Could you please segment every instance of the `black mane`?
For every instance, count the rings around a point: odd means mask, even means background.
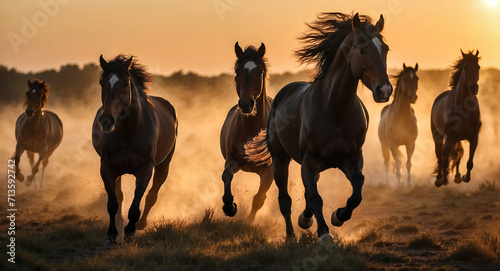
[[[316,79],[321,79],[325,74],[327,70],[334,58],[338,49],[343,41],[352,32],[352,15],[340,13],[322,13],[317,16],[317,20],[311,24],[307,24],[311,31],[298,38],[306,43],[305,47],[294,52],[298,56],[300,63],[305,64],[316,63]],[[361,25],[363,27],[367,24],[371,24],[371,17],[360,15]]]
[[[451,89],[455,88],[455,87],[458,83],[463,67],[466,61],[473,61],[477,62],[481,59],[475,55],[474,55],[472,51],[469,51],[467,54],[463,55],[463,57],[455,62],[455,63],[452,67],[453,70],[450,77],[450,81],[449,85]]]
[[[267,72],[268,65],[267,58],[265,57],[260,57],[258,51],[254,46],[250,45],[246,47],[242,55],[237,59],[235,63],[234,68],[236,70],[238,66],[245,62],[249,61],[253,61],[258,64],[262,66],[264,70],[264,73],[266,76]]]
[[[137,88],[141,93],[146,94],[149,90],[147,85],[154,80],[150,73],[146,71],[146,68],[142,65],[138,64],[134,58],[130,70],[130,74]],[[125,62],[131,57],[121,54],[117,56],[111,62],[110,60],[101,74],[101,79],[107,76],[112,73],[117,72],[126,73],[128,72],[124,66]]]

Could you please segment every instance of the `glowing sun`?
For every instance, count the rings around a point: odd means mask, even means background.
[[[485,4],[489,7],[494,8],[498,6],[499,1],[497,0],[484,0]]]

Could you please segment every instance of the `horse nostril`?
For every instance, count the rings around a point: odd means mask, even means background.
[[[34,111],[32,110],[34,109],[27,109],[26,112],[27,117],[28,116],[32,116]]]
[[[108,131],[112,130],[113,127],[115,123],[115,121],[114,117],[110,116],[111,117],[103,117],[102,115],[100,116],[99,117],[99,122],[104,131]]]

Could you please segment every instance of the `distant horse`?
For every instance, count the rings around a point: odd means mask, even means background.
[[[25,177],[20,171],[19,164],[22,153],[26,150],[32,169],[32,174],[27,177],[27,185],[30,186],[34,178],[36,187],[38,184],[35,175],[39,170],[40,163],[42,162],[42,169],[40,185],[41,187],[45,186],[44,178],[44,174],[49,158],[62,141],[63,133],[62,122],[55,113],[45,110],[45,107],[49,92],[49,87],[47,83],[38,79],[32,82],[28,79],[28,90],[25,94],[25,104],[27,108],[25,112],[18,117],[16,124],[15,132],[17,143],[14,157],[16,168],[16,179],[23,183]],[[39,160],[34,164],[34,153],[39,153]]]
[[[262,43],[258,50],[251,46],[246,47],[244,52],[236,41],[235,47],[235,51],[237,58],[235,65],[236,80],[236,90],[239,97],[238,104],[232,107],[229,112],[221,129],[220,144],[225,163],[222,179],[224,183],[223,210],[226,215],[231,217],[235,215],[237,211],[237,206],[233,201],[233,197],[231,193],[231,184],[234,174],[240,170],[257,173],[260,177],[260,186],[258,192],[254,197],[251,211],[248,217],[248,221],[253,221],[257,212],[263,205],[266,197],[266,193],[273,181],[273,174],[271,164],[264,162],[248,162],[245,157],[244,144],[253,138],[258,138],[260,130],[265,130],[272,101],[272,99],[266,95],[266,87],[267,63],[264,57],[265,51],[265,45]]]
[[[415,68],[407,67],[403,63],[403,69],[399,75],[395,76],[397,80],[396,89],[394,93],[394,100],[392,104],[385,106],[382,110],[378,131],[378,135],[382,146],[382,153],[384,158],[384,162],[386,170],[386,176],[388,177],[389,164],[391,152],[395,162],[396,176],[399,184],[401,184],[401,162],[400,160],[401,156],[398,148],[402,145],[406,146],[407,158],[406,166],[407,170],[407,184],[412,186],[411,175],[411,160],[415,147],[415,143],[418,133],[417,120],[411,104],[415,103],[417,98],[416,92],[418,88],[418,77],[416,73],[418,69],[418,64],[415,65]]]
[[[384,25],[383,17],[373,26],[369,17],[356,15],[352,16],[340,13],[323,13],[311,27],[313,31],[301,38],[310,44],[297,52],[302,63],[317,63],[318,74],[312,83],[296,82],[289,84],[280,90],[272,105],[267,128],[267,144],[272,157],[275,181],[279,189],[279,203],[281,212],[285,219],[287,237],[293,237],[294,233],[291,220],[291,199],[287,191],[289,164],[292,158],[301,165],[301,175],[305,190],[306,206],[299,218],[299,226],[305,229],[311,227],[313,213],[318,225],[317,233],[321,241],[331,239],[322,211],[323,202],[316,188],[320,172],[330,168],[338,168],[342,170],[353,186],[353,195],[348,199],[346,208],[340,208],[332,214],[331,223],[336,226],[340,226],[351,217],[353,211],[361,202],[361,192],[364,178],[362,174],[363,158],[361,149],[364,142],[368,125],[368,115],[366,109],[356,93],[360,79],[373,93],[373,97],[376,102],[387,102],[393,92],[386,70],[386,59],[388,48],[380,34]]]
[[[481,125],[479,106],[477,98],[479,74],[479,50],[474,55],[472,51],[466,54],[461,51],[463,57],[457,61],[453,67],[454,70],[451,76],[450,86],[452,90],[443,92],[436,98],[432,107],[431,118],[431,128],[433,137],[435,144],[435,152],[438,160],[435,171],[437,175],[435,183],[437,187],[448,184],[449,161],[453,163],[451,169],[456,168],[455,183],[465,182],[469,182],[471,177],[471,170],[473,167],[473,159],[478,142],[478,136]],[[469,159],[467,163],[467,175],[461,176],[459,172],[459,164],[463,154],[463,150],[461,140],[469,140],[470,146]]]
[[[151,82],[151,75],[146,72],[142,66],[120,54],[113,60],[108,62],[100,55],[100,65],[103,70],[100,79],[100,83],[102,90],[102,107],[98,110],[94,120],[92,137],[94,148],[101,158],[101,164],[100,171],[108,197],[107,205],[110,221],[107,245],[115,243],[118,233],[115,222],[116,214],[121,221],[121,205],[123,198],[123,194],[121,190],[121,174],[133,174],[136,178],[136,187],[133,201],[128,214],[129,224],[124,228],[125,237],[132,237],[136,229],[144,229],[147,224],[147,217],[151,208],[156,202],[159,190],[167,177],[171,160],[174,152],[177,133],[177,119],[174,107],[167,101],[162,98],[148,95],[147,83]],[[152,176],[153,167],[154,171],[153,184],[147,195],[143,214],[139,222],[141,213],[139,208],[140,202]]]

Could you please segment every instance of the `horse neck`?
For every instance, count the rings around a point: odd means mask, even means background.
[[[396,88],[396,92],[394,100],[391,106],[397,110],[394,111],[399,112],[404,112],[408,111],[409,112],[411,107],[410,100],[408,97],[407,93],[403,93],[405,87],[400,84],[398,84]]]
[[[451,96],[455,104],[459,105],[463,104],[464,101],[470,94],[467,87],[463,74],[462,73],[459,80],[456,85],[452,90]],[[465,72],[461,71],[461,73]]]
[[[128,109],[128,115],[122,119],[122,125],[125,131],[129,131],[134,128],[137,127],[140,120],[145,103],[149,102],[146,95],[140,92],[135,84],[131,82],[132,86],[131,87],[131,103]]]
[[[260,96],[256,99],[257,112],[255,117],[260,120],[264,119],[267,123],[267,117],[269,113],[270,109],[267,102],[267,95],[265,78],[263,84],[262,88],[262,92]]]
[[[334,60],[328,69],[328,71],[322,79],[316,80],[322,93],[320,97],[328,110],[334,112],[334,116],[342,116],[342,115],[350,112],[356,100],[357,94],[357,90],[359,79],[355,78],[352,73],[351,66],[341,46],[337,53]],[[327,97],[327,99],[323,98]]]

